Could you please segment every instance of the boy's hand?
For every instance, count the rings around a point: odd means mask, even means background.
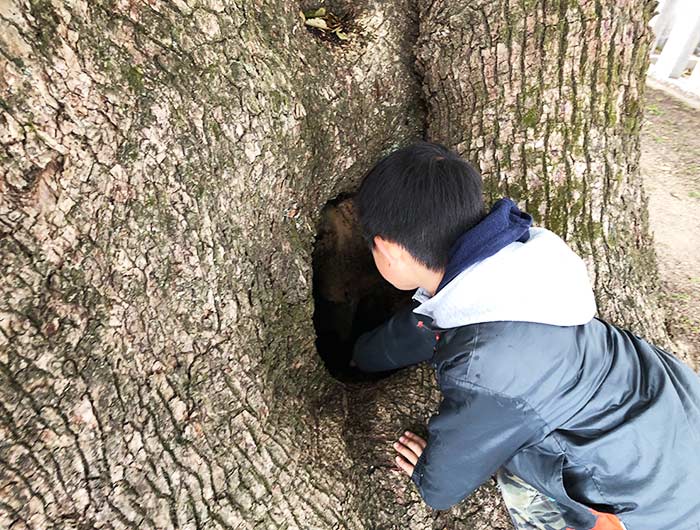
[[[399,452],[401,456],[396,455],[396,461],[400,468],[410,477],[412,476],[415,464],[428,443],[423,438],[409,431],[405,431],[404,435],[399,438],[399,441],[393,444],[394,448]]]

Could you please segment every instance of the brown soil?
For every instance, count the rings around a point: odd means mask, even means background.
[[[646,191],[649,197],[649,215],[651,228],[654,234],[662,284],[663,300],[667,310],[667,326],[676,346],[675,353],[700,372],[700,111],[690,107],[663,92],[646,87],[645,119],[642,128],[642,146],[641,169]]]

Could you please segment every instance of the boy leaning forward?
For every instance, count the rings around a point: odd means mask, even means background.
[[[480,175],[470,164],[440,144],[420,141],[384,157],[366,176],[354,199],[358,217],[380,274],[398,289],[416,289],[411,305],[395,313],[386,323],[358,337],[352,360],[363,371],[385,371],[426,361],[434,368],[443,397],[437,412],[429,419],[427,440],[408,431],[395,443],[398,465],[410,476],[427,505],[442,511],[460,502],[494,474],[516,529],[553,529],[700,530],[700,377],[672,354],[596,316],[596,305],[585,265],[560,237],[547,229],[532,226],[532,218],[507,197],[496,201],[488,213],[484,209]]]

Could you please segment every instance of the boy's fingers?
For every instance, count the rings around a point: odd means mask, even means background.
[[[402,457],[397,455],[395,459],[400,468],[404,471],[407,475],[412,476],[414,468],[414,466],[412,465],[403,458]]]
[[[407,436],[400,436],[399,442],[403,444],[413,451],[417,457],[423,452],[424,447],[420,445],[420,443],[412,439]]]
[[[423,449],[425,449],[427,442],[421,437],[409,431],[405,431],[404,435],[411,439],[415,440],[421,447]]]
[[[412,464],[416,464],[418,458],[414,451],[406,446],[398,442],[394,442],[394,447],[402,456]]]

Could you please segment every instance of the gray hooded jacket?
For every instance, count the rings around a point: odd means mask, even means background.
[[[557,502],[568,525],[575,530],[589,530],[596,524],[590,508],[616,514],[628,530],[700,530],[700,377],[673,356],[636,335],[595,317],[595,302],[584,263],[557,235],[543,228],[532,228],[528,242],[515,242],[461,272],[432,298],[421,287],[415,292],[412,306],[396,313],[385,324],[359,337],[352,355],[360,370],[384,371],[428,360],[435,369],[443,398],[438,410],[428,421],[428,443],[411,476],[426,503],[436,509],[446,509],[468,496],[502,465]]]

